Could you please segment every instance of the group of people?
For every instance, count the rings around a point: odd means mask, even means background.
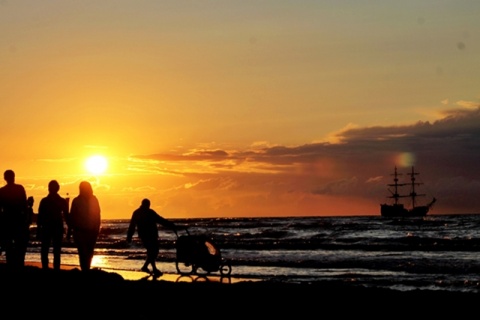
[[[57,180],[51,180],[48,184],[48,194],[40,200],[37,218],[37,236],[41,244],[41,261],[42,269],[49,269],[49,252],[51,247],[53,251],[53,270],[61,270],[61,250],[64,237],[72,235],[78,253],[80,269],[84,271],[90,270],[96,243],[101,229],[101,211],[98,199],[94,194],[92,186],[87,180],[79,183],[79,194],[73,200],[70,207],[69,199],[59,195],[60,185]],[[30,238],[30,226],[33,220],[33,197],[27,197],[25,189],[22,185],[15,182],[15,172],[9,169],[4,172],[5,185],[0,188],[0,250],[5,252],[7,266],[13,270],[21,269],[25,264],[25,258]],[[159,253],[158,232],[157,223],[171,229],[176,233],[176,227],[174,223],[164,218],[150,208],[150,199],[143,199],[139,208],[133,212],[127,234],[126,240],[130,244],[136,230],[146,251],[146,260],[141,270],[149,273],[156,277],[161,276],[162,272],[156,267],[156,260]],[[150,264],[152,270],[148,269]]]
[[[82,181],[79,186],[79,195],[73,199],[71,207],[69,212],[69,199],[59,196],[60,184],[55,180],[51,180],[48,185],[48,195],[41,199],[38,209],[37,223],[37,236],[41,243],[41,264],[43,269],[49,269],[49,249],[53,247],[53,268],[58,271],[61,266],[61,249],[65,228],[65,224],[72,233],[74,242],[78,252],[81,270],[89,270],[94,253],[94,247],[100,231],[101,213],[99,202],[93,192],[91,184],[87,181]],[[11,270],[19,270],[25,266],[25,258],[30,238],[30,226],[33,220],[33,197],[27,197],[25,187],[15,182],[15,172],[9,169],[4,172],[5,185],[0,188],[0,242],[1,250],[5,251],[6,263]]]

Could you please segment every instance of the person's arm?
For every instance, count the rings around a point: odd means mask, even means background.
[[[99,230],[100,230],[101,226],[101,209],[99,201],[97,197],[95,196],[94,195],[95,212],[94,212],[96,220],[95,222],[96,224],[96,229]]]
[[[43,223],[44,207],[44,199],[41,199],[39,204],[37,216],[37,228],[39,228],[41,227]]]
[[[42,198],[39,203],[36,225],[37,225],[36,232],[36,237],[37,239],[41,239],[42,228],[44,217],[44,204],[45,200]]]
[[[77,207],[76,201],[78,201],[78,199],[76,198],[74,198],[71,203],[70,208],[67,212],[68,212],[67,217],[67,227],[68,225],[67,234],[67,239],[69,242],[71,238],[73,233],[73,229],[75,226],[75,222],[74,220],[76,215],[77,215],[76,211],[77,211],[76,205]]]
[[[24,221],[26,224],[28,220],[29,208],[26,191],[24,187],[23,186],[21,187],[22,191],[22,210],[24,217]]]
[[[130,222],[129,227],[127,231],[127,239],[126,239],[129,244],[132,240],[133,235],[135,231],[136,225],[136,216],[135,211],[132,215]]]
[[[69,205],[69,199],[67,198],[63,198],[59,197],[62,199],[62,207],[63,205],[62,213],[63,219],[65,223],[66,227],[66,236],[67,240],[70,240],[72,232],[71,229],[70,224]]]
[[[156,214],[157,223],[158,223],[165,227],[170,229],[176,233],[177,233],[177,228],[175,224],[169,220],[161,216],[157,213]]]

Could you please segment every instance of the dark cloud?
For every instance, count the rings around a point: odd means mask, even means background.
[[[378,203],[385,202],[388,195],[387,184],[392,183],[391,176],[396,165],[405,175],[414,165],[421,174],[418,181],[424,183],[430,193],[437,198],[437,213],[460,213],[480,211],[480,171],[478,167],[480,158],[480,110],[478,106],[470,109],[446,110],[443,118],[432,123],[426,122],[418,122],[410,125],[394,126],[377,126],[344,130],[336,137],[340,143],[314,143],[291,147],[285,146],[267,147],[260,149],[230,151],[218,150],[194,150],[181,154],[157,154],[138,157],[151,160],[200,163],[212,171],[208,172],[209,179],[217,174],[228,176],[229,186],[247,186],[269,194],[290,193],[321,195],[349,195],[357,198],[370,199],[372,204],[372,212],[376,212]],[[200,168],[199,171],[186,173],[191,176],[195,175],[202,176]],[[208,184],[214,189],[216,184]]]

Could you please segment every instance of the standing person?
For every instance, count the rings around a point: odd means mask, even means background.
[[[174,223],[164,218],[150,208],[150,199],[143,199],[139,208],[134,211],[132,215],[127,233],[127,242],[131,244],[133,233],[134,235],[136,229],[138,229],[138,235],[141,240],[143,245],[146,250],[146,259],[141,269],[144,272],[150,273],[148,266],[151,265],[152,269],[151,274],[155,277],[159,277],[163,274],[156,266],[156,260],[159,253],[158,232],[157,224],[160,224],[172,230],[176,233],[176,227]]]
[[[93,191],[91,184],[87,181],[81,181],[79,187],[79,195],[72,200],[70,212],[67,221],[72,231],[73,239],[75,245],[78,251],[80,267],[82,271],[86,271],[90,270],[94,252],[94,248],[100,231],[101,219],[101,212],[99,202]]]
[[[33,210],[34,201],[35,201],[33,196],[29,196],[27,199],[27,223],[28,227],[30,227],[34,221],[35,217],[34,208]]]
[[[25,261],[25,257],[29,240],[25,236],[26,230],[30,226],[28,225],[27,198],[25,189],[22,185],[15,183],[15,172],[9,169],[4,172],[4,179],[7,184],[0,188],[0,206],[2,218],[3,247],[5,251],[7,265],[13,269],[23,268]]]
[[[56,180],[51,180],[48,185],[48,195],[41,199],[38,210],[37,229],[41,243],[41,259],[42,269],[49,269],[49,256],[50,244],[53,248],[53,270],[60,270],[61,264],[61,249],[64,232],[64,221],[66,221],[68,213],[68,204],[67,200],[59,195],[60,185]]]
[[[30,241],[30,226],[32,225],[34,218],[35,215],[33,207],[34,203],[34,197],[30,195],[27,199],[27,204],[26,219],[26,223],[24,231],[24,235],[27,246],[28,246],[28,242]]]
[[[30,226],[32,225],[35,214],[33,211],[33,204],[35,203],[35,199],[31,196],[27,198],[27,209],[25,217],[26,221],[25,227],[23,232],[24,232],[23,236],[25,237],[24,241],[25,245],[25,252],[26,252],[30,238]]]

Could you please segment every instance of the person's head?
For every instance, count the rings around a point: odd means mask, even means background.
[[[34,203],[34,198],[33,196],[29,196],[27,199],[27,203],[29,207],[32,207]]]
[[[58,193],[60,187],[59,183],[55,180],[51,180],[48,185],[48,189],[49,193]]]
[[[82,196],[89,196],[93,195],[93,190],[91,184],[87,181],[81,181],[79,185],[79,194]]]
[[[150,200],[148,199],[143,199],[141,203],[141,207],[144,208],[150,208]]]
[[[8,183],[6,184],[14,183],[15,181],[15,174],[13,170],[12,170],[9,169],[4,172],[4,180]]]

